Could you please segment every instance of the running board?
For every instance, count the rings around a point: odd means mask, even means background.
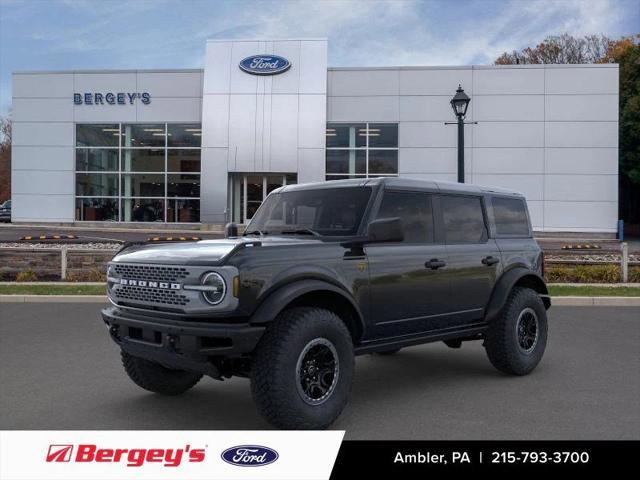
[[[356,355],[360,355],[377,351],[422,344],[453,339],[462,339],[471,340],[473,337],[478,336],[486,331],[487,326],[486,322],[481,324],[475,324],[469,327],[453,330],[429,332],[400,338],[390,339],[375,340],[355,346],[354,351]]]

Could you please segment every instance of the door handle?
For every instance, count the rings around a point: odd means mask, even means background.
[[[500,262],[500,259],[496,257],[490,256],[486,256],[488,257],[484,257],[481,261],[484,265],[491,266]]]
[[[431,268],[433,270],[446,266],[446,262],[438,259],[431,259],[425,263],[425,267],[427,268]]]

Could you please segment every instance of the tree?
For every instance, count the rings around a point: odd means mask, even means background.
[[[11,197],[11,121],[7,118],[0,117],[0,202],[3,202]]]
[[[528,64],[580,64],[599,63],[607,54],[611,41],[608,37],[601,35],[591,35],[579,38],[566,34],[557,36],[549,36],[533,48],[527,47],[520,51],[505,52],[495,60],[495,65]]]
[[[533,48],[526,48],[520,51],[505,52],[494,61],[496,65],[555,63],[619,63],[619,161],[620,183],[620,218],[637,225],[635,233],[640,234],[640,34],[613,40],[606,37],[594,35],[577,38],[567,34],[557,36],[549,36]]]

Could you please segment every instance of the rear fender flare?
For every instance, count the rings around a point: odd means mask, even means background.
[[[522,283],[526,286],[536,291],[542,298],[546,308],[550,308],[550,301],[548,295],[548,290],[543,278],[535,272],[526,268],[521,267],[517,267],[507,271],[501,275],[496,283],[492,292],[491,297],[485,310],[485,320],[489,322],[498,316],[505,304],[512,290],[518,283]]]

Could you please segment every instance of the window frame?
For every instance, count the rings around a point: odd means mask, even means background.
[[[370,147],[370,135],[366,136],[365,146],[357,147],[328,147],[325,139],[325,151],[365,151],[365,174],[356,174],[330,173],[326,172],[327,160],[325,152],[325,180],[338,179],[361,179],[385,177],[399,177],[399,123],[395,122],[371,122],[365,121],[361,122],[353,121],[338,121],[336,122],[326,122],[325,131],[332,125],[341,125],[343,126],[363,124],[368,133],[371,125],[388,125],[397,127],[397,135],[398,139],[396,147]],[[370,150],[393,151],[397,151],[397,170],[395,174],[374,174],[370,175],[369,160],[369,154]]]
[[[418,246],[425,246],[444,245],[443,237],[439,233],[439,221],[436,211],[439,206],[438,196],[435,192],[426,190],[407,189],[399,187],[382,188],[376,199],[366,223],[367,227],[372,221],[377,220],[386,194],[419,194],[429,198],[431,205],[431,215],[433,231],[433,238],[432,242],[408,242],[404,241],[398,242],[387,242],[393,245]]]
[[[77,200],[90,199],[107,199],[116,200],[117,206],[117,219],[111,222],[124,223],[148,223],[133,220],[127,221],[123,220],[123,201],[127,199],[162,200],[164,204],[164,216],[162,222],[176,224],[185,222],[168,222],[168,206],[171,201],[184,200],[196,200],[201,202],[202,192],[196,197],[168,196],[168,177],[172,174],[185,174],[197,176],[200,182],[200,190],[202,186],[202,139],[201,134],[202,122],[128,122],[118,121],[114,122],[96,121],[94,122],[75,122],[73,134],[74,176],[74,221],[79,223],[86,222],[95,222],[91,220],[75,220]],[[128,195],[123,195],[123,188],[124,176],[137,174],[162,175],[164,179],[164,193],[162,197],[143,197]],[[77,180],[77,174],[108,174],[117,175],[118,179],[117,189],[118,195],[114,196],[100,196],[78,195]],[[123,169],[123,155],[126,150],[164,150],[164,166],[162,171],[149,172],[141,171],[127,171]],[[123,129],[124,125],[153,125],[164,125],[164,146],[124,146]],[[79,125],[101,125],[118,126],[118,146],[99,146],[77,145],[77,131]],[[112,171],[100,170],[77,170],[77,151],[86,149],[103,150],[117,150],[117,169]],[[168,159],[170,151],[177,150],[198,150],[200,154],[200,170],[196,172],[177,172],[168,170]],[[171,125],[192,125],[200,130],[200,146],[169,146],[169,129]],[[201,219],[196,222],[186,222],[189,223],[201,223]]]
[[[492,235],[488,221],[488,211],[486,203],[486,198],[484,195],[461,193],[446,192],[437,194],[438,200],[438,209],[439,225],[441,229],[441,237],[445,245],[483,245],[488,243]],[[447,231],[444,216],[444,212],[443,197],[457,197],[479,199],[482,213],[482,220],[484,228],[484,235],[482,241],[476,242],[450,242],[447,238]]]
[[[491,206],[489,210],[489,218],[491,229],[491,234],[492,238],[513,239],[533,238],[533,229],[527,203],[525,197],[507,195],[491,194],[488,200]],[[528,235],[516,234],[499,234],[495,214],[493,202],[494,198],[504,199],[509,200],[520,201],[524,208],[528,230]]]

